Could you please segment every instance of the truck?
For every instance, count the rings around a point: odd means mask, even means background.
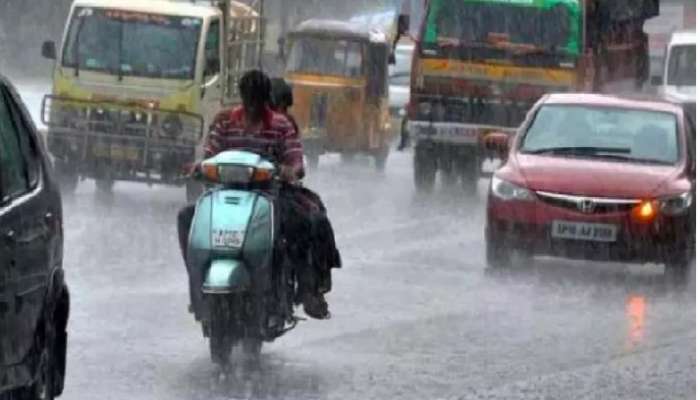
[[[115,181],[132,181],[150,184],[167,184],[185,187],[188,200],[193,200],[202,189],[187,178],[191,165],[203,155],[204,130],[219,111],[240,101],[237,86],[238,77],[247,69],[259,67],[264,40],[264,21],[261,1],[242,2],[229,0],[193,1],[159,0],[75,0],[71,8],[61,46],[50,40],[42,45],[42,55],[55,61],[52,92],[43,98],[40,118],[47,127],[47,144],[54,161],[55,173],[65,192],[73,192],[81,179],[94,179],[98,193],[110,193]]]
[[[696,116],[696,74],[697,70],[696,57],[697,38],[694,30],[674,32],[671,36],[664,53],[662,74],[652,76],[652,84],[656,86],[660,96],[665,99],[682,105],[694,123]]]
[[[487,150],[483,140],[491,132],[513,133],[534,103],[545,93],[578,91],[609,92],[640,89],[649,78],[648,38],[644,30],[644,22],[660,13],[658,0],[431,0],[427,2],[423,25],[418,37],[413,62],[407,129],[414,144],[414,183],[419,192],[432,192],[439,172],[443,185],[453,185],[460,179],[464,190],[469,195],[476,194],[479,177],[489,174],[484,168],[485,161],[498,156]]]

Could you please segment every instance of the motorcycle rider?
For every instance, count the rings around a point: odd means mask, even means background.
[[[336,246],[334,231],[327,216],[327,211],[320,197],[312,191],[298,184],[293,189],[296,193],[297,200],[306,210],[312,222],[312,231],[311,235],[314,257],[314,268],[317,274],[318,289],[323,293],[329,292],[331,288],[331,268],[341,268],[341,258]],[[271,105],[273,110],[285,116],[293,126],[298,137],[300,137],[298,125],[293,116],[289,113],[289,109],[293,104],[293,91],[283,78],[274,78],[271,82],[272,86],[271,95]]]
[[[246,72],[238,83],[243,104],[230,110],[222,111],[216,116],[206,139],[205,158],[211,157],[222,151],[235,149],[252,151],[270,158],[280,167],[280,176],[284,182],[277,201],[280,208],[282,237],[287,240],[290,258],[297,269],[299,288],[298,298],[303,304],[305,313],[313,318],[322,319],[329,318],[328,305],[321,290],[315,268],[308,261],[308,252],[314,240],[314,222],[298,193],[296,184],[300,178],[304,176],[303,159],[303,148],[296,131],[285,116],[275,112],[270,107],[271,81],[262,71],[254,70]],[[181,249],[185,258],[188,238],[194,212],[194,205],[188,205],[178,213],[178,233]]]

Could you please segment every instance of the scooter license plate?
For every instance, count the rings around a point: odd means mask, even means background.
[[[240,231],[228,230],[218,230],[213,232],[212,237],[212,241],[213,247],[222,248],[238,248],[242,247],[244,239],[244,235]]]

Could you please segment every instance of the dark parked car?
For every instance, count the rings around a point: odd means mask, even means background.
[[[67,336],[66,331],[69,307],[69,295],[62,268],[63,246],[61,196],[51,174],[51,166],[41,138],[16,92],[7,80],[0,75],[0,400],[13,399],[51,399],[62,393],[65,373]]]

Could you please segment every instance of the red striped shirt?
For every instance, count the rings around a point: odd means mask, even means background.
[[[262,123],[252,130],[248,128],[244,109],[240,106],[230,110],[226,110],[219,113],[214,120],[206,139],[205,148],[205,157],[211,157],[222,151],[235,149],[251,151],[264,156],[279,164],[291,167],[303,174],[303,148],[298,132],[286,117],[267,108],[265,109]]]

